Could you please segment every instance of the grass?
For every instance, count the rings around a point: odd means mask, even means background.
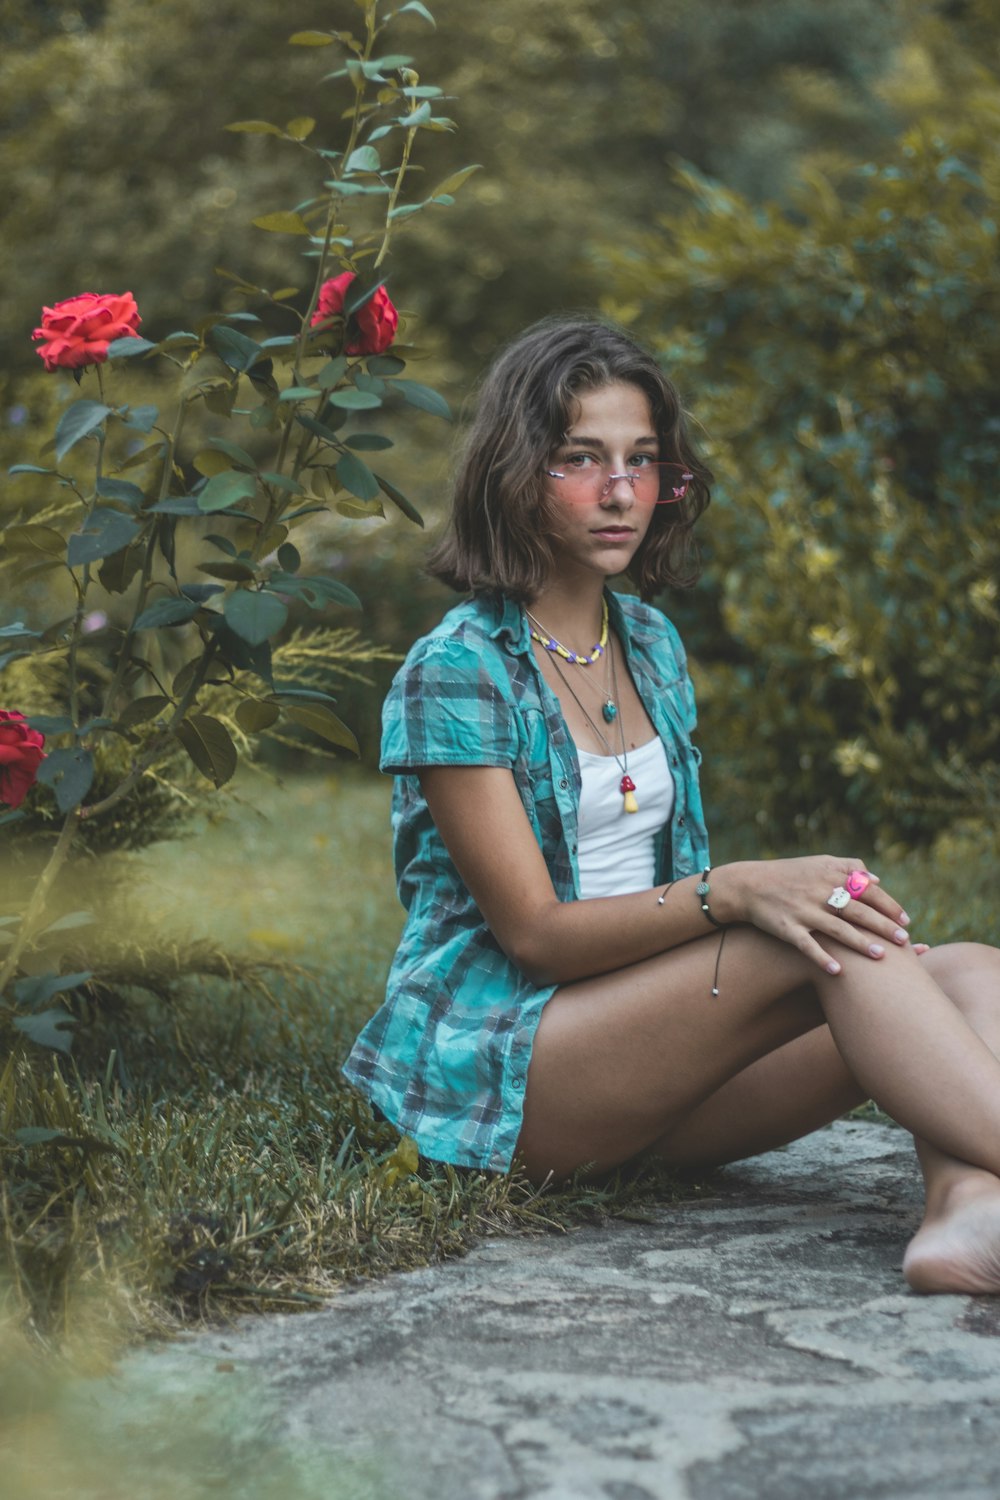
[[[539,1230],[624,1211],[678,1191],[665,1174],[648,1169],[621,1175],[603,1188],[579,1183],[539,1196],[524,1180],[424,1163],[339,1080],[339,1064],[358,1028],[379,1002],[402,915],[394,899],[388,826],[388,782],[367,775],[345,774],[293,778],[280,788],[252,773],[241,781],[231,815],[198,825],[192,837],[133,856],[110,884],[115,929],[106,942],[153,942],[175,953],[182,972],[201,937],[210,943],[202,974],[160,987],[158,998],[133,989],[82,1014],[71,1060],[30,1046],[16,1046],[0,1076],[0,1211],[4,1241],[0,1324],[44,1347],[93,1351],[136,1336],[237,1309],[314,1307],[345,1281],[460,1253],[480,1235],[519,1228]],[[933,855],[884,860],[879,874],[914,914],[914,933],[931,941],[976,936],[997,941],[997,844],[971,826],[942,841]],[[225,979],[227,955],[246,955],[235,981]],[[26,1144],[22,1131],[47,1132]]]
[[[201,975],[162,984],[158,998],[132,988],[82,1014],[70,1060],[32,1046],[16,1046],[0,1075],[0,1214],[5,1242],[0,1322],[50,1348],[80,1349],[88,1359],[103,1345],[241,1309],[315,1307],[345,1281],[461,1253],[480,1235],[515,1228],[546,1229],[624,1209],[645,1195],[672,1192],[668,1177],[648,1169],[601,1188],[581,1184],[539,1197],[524,1180],[426,1163],[340,1081],[339,1064],[359,1027],[379,1002],[403,915],[394,898],[388,825],[388,783],[368,775],[293,778],[282,789],[253,774],[241,783],[234,815],[198,826],[191,837],[130,857],[124,884],[113,862],[93,868],[92,885],[107,871],[114,920],[97,942],[153,969],[165,950],[182,973],[207,937]],[[242,983],[220,978],[220,956],[242,954]],[[257,961],[284,966],[269,972],[251,966]],[[26,1145],[23,1131],[44,1132]]]

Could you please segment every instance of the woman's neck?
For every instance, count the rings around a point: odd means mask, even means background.
[[[603,586],[572,591],[557,584],[545,586],[526,607],[546,631],[571,650],[589,652],[601,636],[603,604]]]

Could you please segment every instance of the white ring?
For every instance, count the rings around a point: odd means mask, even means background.
[[[827,900],[827,905],[836,910],[842,910],[849,904],[852,898],[847,889],[843,886],[837,886]]]

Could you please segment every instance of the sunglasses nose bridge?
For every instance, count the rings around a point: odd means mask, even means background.
[[[637,475],[626,471],[619,473],[610,473],[605,476],[601,492],[601,500],[607,498],[613,491],[617,483],[623,480],[627,482],[630,492],[634,495]]]

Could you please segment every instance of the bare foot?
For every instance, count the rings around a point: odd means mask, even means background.
[[[940,1211],[926,1219],[908,1246],[903,1263],[903,1276],[915,1291],[929,1293],[1000,1294],[1000,1181],[989,1173],[977,1172],[949,1188]]]

